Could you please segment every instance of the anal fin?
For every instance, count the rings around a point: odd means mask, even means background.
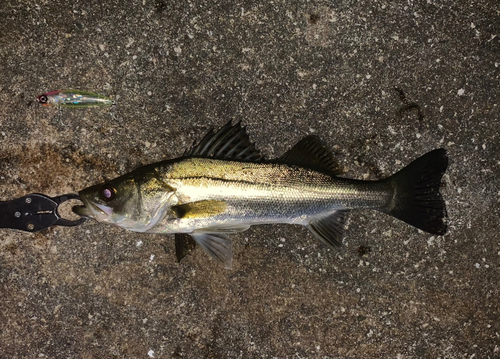
[[[332,214],[327,217],[312,221],[306,227],[319,239],[324,243],[334,248],[343,248],[343,237],[345,229],[349,211],[347,210],[338,210]]]

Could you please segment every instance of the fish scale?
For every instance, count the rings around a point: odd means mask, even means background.
[[[315,216],[323,212],[341,209],[370,208],[381,208],[389,201],[393,191],[388,183],[383,181],[366,182],[333,177],[307,169],[281,164],[269,163],[259,164],[198,158],[183,161],[159,170],[166,184],[176,189],[175,194],[181,204],[209,199],[224,200],[230,205],[234,202],[243,202],[250,209],[270,218],[256,218],[257,223],[283,223],[296,222],[295,218],[298,214],[302,215]],[[253,212],[243,213],[238,210],[238,214],[250,220]],[[272,217],[273,212],[283,213],[280,218]]]

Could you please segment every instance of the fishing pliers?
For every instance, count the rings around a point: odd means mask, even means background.
[[[69,220],[61,217],[58,212],[58,208],[60,204],[68,200],[81,198],[76,194],[67,194],[55,197],[50,197],[42,194],[32,193],[16,199],[8,201],[0,202],[0,228],[8,228],[21,230],[31,232],[37,232],[48,228],[54,225],[61,226],[77,226],[84,222],[86,218],[81,218],[77,220]]]

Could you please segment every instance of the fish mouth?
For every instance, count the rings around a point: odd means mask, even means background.
[[[101,222],[105,218],[110,217],[113,213],[113,208],[101,204],[90,202],[83,197],[80,198],[84,204],[75,206],[72,207],[72,211],[76,214],[82,217],[95,219]]]
[[[82,217],[87,218],[92,218],[92,217],[89,213],[89,209],[84,205],[78,205],[72,207],[72,211],[76,214]]]
[[[94,218],[94,217],[91,204],[86,200],[84,196],[80,195],[80,199],[83,203],[83,205],[77,205],[72,207],[72,211],[76,214],[82,217],[87,218]]]

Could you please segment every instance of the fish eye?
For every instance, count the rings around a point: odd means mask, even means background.
[[[112,185],[108,184],[104,184],[99,191],[99,194],[101,198],[105,201],[110,201],[115,197],[116,191],[116,190]]]
[[[43,104],[47,103],[48,99],[47,96],[43,95],[37,97],[38,103],[39,101],[42,105]]]

